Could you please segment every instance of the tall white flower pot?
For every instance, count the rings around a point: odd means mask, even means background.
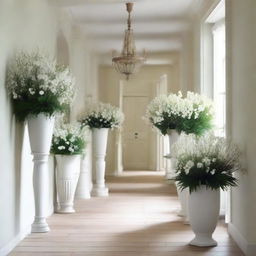
[[[49,227],[46,221],[46,214],[48,199],[48,159],[51,143],[54,125],[54,117],[49,117],[43,114],[39,114],[38,116],[29,118],[28,121],[28,128],[30,144],[32,153],[34,157],[33,160],[34,164],[33,177],[34,199],[35,203],[35,216],[34,221],[32,225],[32,232],[49,232]]]
[[[79,177],[80,169],[81,156],[79,155],[55,155],[57,163],[56,174],[56,182],[57,192],[58,204],[58,208],[57,212],[62,213],[71,213],[75,212],[73,205],[74,203],[74,198],[77,185]]]
[[[108,133],[108,129],[106,128],[102,128],[98,129],[93,127],[92,132],[93,153],[93,159],[95,163],[95,184],[93,185],[92,194],[93,196],[97,196],[101,197],[104,196],[108,196],[108,189],[105,184],[105,159],[107,144]]]
[[[210,189],[205,186],[201,186],[197,191],[191,193],[189,197],[188,203],[190,223],[193,231],[195,234],[195,238],[189,243],[192,245],[204,247],[207,246],[216,246],[217,242],[211,237],[216,227],[218,220],[220,208],[220,190],[214,190]]]

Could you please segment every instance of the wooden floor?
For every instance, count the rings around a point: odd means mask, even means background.
[[[189,225],[184,225],[181,218],[176,213],[179,206],[174,186],[166,184],[163,177],[159,173],[151,172],[127,172],[121,177],[116,177],[108,180],[108,185],[110,189],[110,196],[106,198],[94,198],[87,200],[76,201],[75,206],[77,212],[73,214],[55,214],[48,219],[51,229],[50,233],[42,234],[31,234],[18,245],[13,252],[8,255],[15,256],[241,256],[243,255],[232,239],[228,236],[226,227],[221,221],[213,235],[218,242],[218,246],[210,248],[200,248],[187,245],[189,241],[194,237]]]

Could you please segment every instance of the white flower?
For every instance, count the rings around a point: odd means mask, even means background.
[[[100,102],[101,103],[96,104],[92,104],[87,106],[87,110],[82,119],[83,126],[84,125],[86,125],[92,127],[90,128],[94,128],[92,120],[97,120],[100,125],[100,127],[94,127],[97,128],[111,128],[111,129],[120,127],[124,120],[124,116],[120,109],[109,104],[105,104]]]
[[[145,119],[150,123],[157,127],[161,126],[161,124],[164,120],[169,121],[171,117],[173,122],[174,122],[175,118],[180,117],[191,120],[191,118],[196,119],[199,117],[199,114],[207,109],[207,113],[213,113],[213,107],[212,103],[209,99],[204,96],[194,93],[188,92],[186,98],[182,98],[181,92],[177,93],[179,94],[161,95],[152,100],[148,106],[146,111],[146,115]],[[173,123],[175,127],[176,123]],[[167,123],[169,122],[164,122]]]
[[[213,158],[212,161],[213,163],[216,162],[216,158]]]
[[[32,95],[36,94],[34,93],[36,92],[32,89],[34,88],[29,88],[29,93]]]
[[[72,102],[74,95],[74,80],[70,74],[69,70],[57,65],[57,62],[49,56],[45,54],[42,54],[37,51],[30,53],[20,51],[10,59],[7,67],[7,71],[6,82],[9,93],[13,98],[17,98],[17,95],[27,95],[25,94],[33,95],[38,88],[39,92],[39,95],[44,95],[47,91],[57,96],[57,98],[60,104],[69,104]],[[27,81],[32,81],[35,88],[31,88],[31,83]]]
[[[198,164],[197,162],[197,168],[202,168],[203,166],[203,164],[199,162]]]
[[[214,169],[209,172],[213,175],[216,173],[216,170]]]

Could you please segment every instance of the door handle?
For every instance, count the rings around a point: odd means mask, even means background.
[[[138,137],[138,133],[136,132],[134,134],[136,140]]]

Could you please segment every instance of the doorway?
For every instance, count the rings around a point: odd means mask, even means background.
[[[149,96],[123,96],[123,110],[125,115],[125,119],[123,127],[123,165],[125,170],[150,170],[150,163],[149,163],[151,143],[150,136],[150,128],[142,118],[145,114],[147,106],[149,102]]]

